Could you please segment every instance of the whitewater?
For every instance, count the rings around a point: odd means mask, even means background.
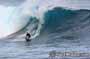
[[[0,25],[0,59],[50,59],[50,57],[49,53],[53,51],[60,52],[70,52],[74,51],[79,52],[90,53],[90,17],[90,6],[89,4],[83,5],[83,3],[88,3],[87,1],[83,1],[79,0],[78,2],[69,0],[51,0],[53,1],[45,0],[23,0],[21,4],[19,3],[20,5],[16,4],[18,3],[14,1],[12,6],[10,3],[5,3],[4,5],[0,5],[0,22],[1,20]],[[90,57],[90,56],[88,57],[67,57],[63,56],[65,57],[58,57],[55,59],[85,59]],[[28,31],[30,33],[32,37],[31,36],[32,41],[30,42],[26,42],[25,40],[25,36]],[[53,59],[52,56],[51,59]]]

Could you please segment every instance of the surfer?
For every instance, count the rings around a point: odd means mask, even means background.
[[[26,37],[25,38],[27,42],[31,41],[30,37],[31,39],[31,34],[27,32]]]

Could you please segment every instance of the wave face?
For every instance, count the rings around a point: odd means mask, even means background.
[[[69,40],[74,39],[76,39],[86,36],[86,34],[89,35],[90,21],[90,10],[82,9],[78,10],[74,10],[66,9],[60,7],[56,7],[51,10],[46,11],[44,14],[43,20],[41,23],[40,20],[38,18],[34,17],[30,17],[29,21],[26,26],[19,31],[7,37],[9,37],[9,38],[24,37],[26,32],[30,32],[32,34],[32,38],[38,38],[36,37],[44,39],[48,38],[49,40],[52,39],[71,39]],[[45,23],[42,23],[43,22]]]
[[[49,39],[48,42],[51,41],[49,42],[55,41],[59,41],[57,42],[62,41],[59,39],[64,39],[71,40],[78,39],[76,40],[84,38],[89,37],[90,33],[89,29],[90,31],[90,10],[81,9],[79,10],[74,10],[66,9],[58,7],[55,7],[55,8],[46,12],[44,18],[45,22],[43,28],[41,32],[41,37],[42,35],[42,34],[52,40],[50,41]]]

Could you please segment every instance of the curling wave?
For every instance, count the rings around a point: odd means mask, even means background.
[[[87,33],[89,33],[89,30],[88,30],[90,27],[90,10],[82,9],[78,10],[74,10],[66,9],[60,7],[56,7],[51,10],[46,11],[44,14],[43,21],[45,23],[40,22],[40,19],[37,18],[33,16],[34,17],[30,17],[29,21],[26,26],[19,31],[15,33],[12,33],[14,34],[8,36],[9,38],[24,37],[26,32],[30,32],[32,36],[32,38],[37,38],[37,37],[41,38],[41,37],[45,38],[54,39],[58,39],[62,38],[67,39],[72,39],[76,38],[75,39],[80,37],[86,34]]]

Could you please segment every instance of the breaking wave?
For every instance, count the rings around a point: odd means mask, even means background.
[[[83,9],[77,10],[65,9],[60,7],[56,7],[51,10],[46,11],[43,15],[45,15],[41,18],[43,18],[42,21],[36,17],[35,16],[31,17],[30,18],[26,26],[19,31],[8,36],[8,38],[14,38],[21,37],[25,37],[26,32],[30,32],[32,36],[32,38],[37,38],[37,37],[41,38],[41,37],[45,38],[54,39],[61,39],[59,38],[68,39],[72,39],[82,37],[88,33],[89,35],[90,21],[90,10]]]

